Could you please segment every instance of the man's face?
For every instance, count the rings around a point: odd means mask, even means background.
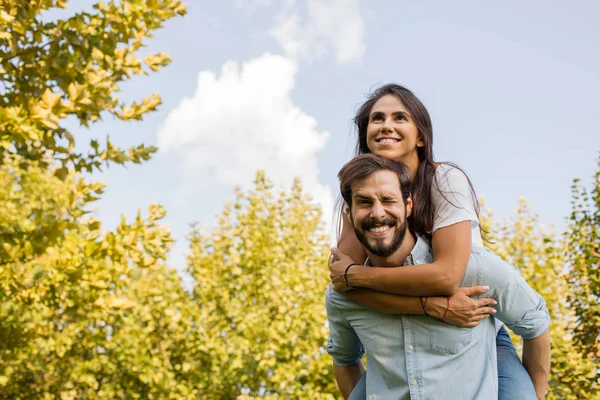
[[[352,187],[352,206],[350,212],[351,220],[357,237],[367,250],[380,257],[389,257],[401,246],[407,230],[407,223],[406,219],[412,207],[411,198],[407,200],[406,205],[403,200],[398,177],[394,172],[384,170],[375,173]]]

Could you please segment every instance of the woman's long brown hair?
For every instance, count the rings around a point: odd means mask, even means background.
[[[399,99],[410,114],[417,127],[420,138],[424,145],[417,148],[419,163],[412,186],[413,210],[412,214],[409,218],[409,223],[412,231],[422,236],[430,242],[434,220],[434,212],[431,199],[431,189],[433,184],[439,187],[435,171],[439,162],[435,162],[433,158],[433,130],[430,116],[426,108],[422,103],[409,89],[397,84],[386,84],[373,91],[357,111],[354,121],[357,131],[357,136],[356,154],[372,153],[367,144],[367,130],[370,113],[375,103],[385,95],[392,95]],[[479,215],[479,204],[472,184],[467,175],[465,174],[469,183],[475,210]],[[480,224],[481,237],[486,240],[485,233]],[[452,163],[444,162],[458,169],[464,173],[462,169]],[[442,196],[448,200],[442,191]]]

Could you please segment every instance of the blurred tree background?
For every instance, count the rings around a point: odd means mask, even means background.
[[[143,144],[126,149],[91,139],[87,153],[75,151],[75,137],[61,123],[71,117],[88,127],[106,116],[138,121],[161,104],[158,94],[127,105],[118,98],[119,85],[135,76],[160,70],[171,61],[164,52],[139,58],[139,50],[166,21],[185,14],[185,5],[177,0],[126,0],[94,4],[93,11],[77,13],[68,19],[48,22],[41,18],[42,11],[66,5],[62,0],[4,0],[0,6],[0,277],[0,397],[8,399],[142,398],[161,399],[339,398],[330,361],[324,350],[327,334],[323,295],[328,282],[326,264],[329,246],[321,222],[321,212],[297,183],[288,191],[278,191],[260,171],[251,190],[236,190],[233,202],[225,206],[217,226],[209,233],[193,228],[189,236],[188,271],[195,281],[191,290],[185,290],[177,272],[167,264],[173,238],[161,220],[167,214],[159,204],[108,232],[90,211],[90,205],[102,195],[104,184],[90,180],[89,173],[111,164],[142,163],[157,150]],[[566,233],[559,235],[545,231],[523,199],[513,221],[495,222],[489,212],[483,217],[499,254],[521,268],[526,279],[546,298],[552,317],[552,368],[548,397],[552,399],[600,399],[600,298],[600,161],[591,189],[575,180],[572,189],[572,209]]]

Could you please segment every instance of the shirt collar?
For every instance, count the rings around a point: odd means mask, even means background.
[[[426,240],[416,234],[417,239],[415,245],[411,251],[409,258],[412,258],[412,263],[409,265],[414,265],[416,260],[425,260],[428,255],[430,251],[430,247]]]

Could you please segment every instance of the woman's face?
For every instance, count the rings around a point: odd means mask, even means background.
[[[418,129],[412,118],[412,116],[397,97],[392,95],[385,95],[378,100],[371,109],[367,130],[367,145],[373,153],[392,159],[407,163],[411,158],[418,159],[417,148],[424,145],[422,141],[419,137]]]

